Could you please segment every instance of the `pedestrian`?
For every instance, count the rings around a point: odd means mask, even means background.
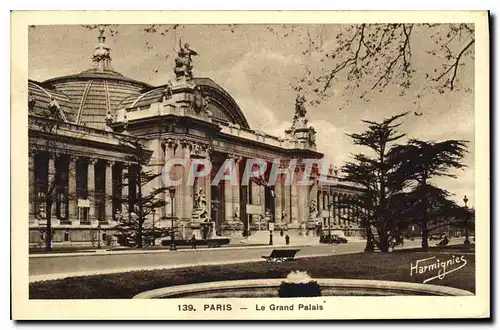
[[[286,234],[285,239],[286,245],[289,245],[290,243],[290,238],[288,234]]]
[[[195,235],[192,235],[192,238],[190,239],[191,243],[192,249],[196,249],[196,239]]]
[[[283,229],[280,229],[280,236],[282,236],[283,238],[284,233]]]

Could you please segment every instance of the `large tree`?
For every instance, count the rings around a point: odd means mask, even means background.
[[[132,245],[141,248],[152,243],[157,238],[169,235],[171,229],[156,225],[152,220],[153,212],[157,213],[159,217],[161,212],[155,212],[165,207],[166,203],[164,195],[168,188],[161,185],[155,188],[154,184],[163,173],[155,173],[148,169],[148,165],[150,154],[139,139],[124,135],[120,138],[122,144],[129,146],[135,150],[131,159],[134,165],[130,166],[123,172],[120,186],[128,193],[122,194],[121,203],[125,206],[126,214],[120,214],[115,220],[119,222],[114,228],[117,232],[117,236],[120,244],[127,245]],[[147,188],[147,194],[143,193]],[[159,222],[164,219],[158,218]]]
[[[400,170],[400,163],[399,154],[394,152],[397,142],[406,135],[396,130],[401,124],[401,120],[407,113],[402,113],[378,122],[362,120],[368,127],[363,133],[348,134],[352,139],[354,144],[365,147],[369,152],[355,155],[354,160],[346,163],[342,170],[345,175],[345,180],[351,182],[364,188],[364,193],[357,206],[365,210],[360,220],[367,232],[367,243],[366,250],[372,250],[374,245],[378,246],[382,252],[387,252],[390,246],[390,242],[401,233],[398,223],[401,219],[393,206],[399,195],[403,192],[407,185],[407,179]]]
[[[467,151],[467,141],[460,140],[432,141],[424,141],[412,139],[407,144],[398,146],[393,151],[399,154],[402,162],[402,172],[413,180],[415,184],[414,193],[421,198],[418,209],[421,213],[420,218],[421,220],[420,225],[422,232],[422,247],[428,247],[428,237],[429,231],[428,224],[430,221],[429,214],[431,199],[427,196],[433,196],[437,199],[442,201],[449,193],[436,190],[437,188],[431,185],[431,179],[438,177],[446,177],[457,178],[452,170],[465,168],[466,166],[462,161]]]
[[[435,230],[443,229],[443,227],[458,228],[460,229],[465,227],[465,216],[473,225],[474,214],[473,209],[468,209],[466,214],[464,208],[456,204],[450,197],[452,194],[445,190],[429,184],[417,186],[407,193],[401,194],[397,207],[403,211],[400,212],[403,220],[401,223],[405,231],[412,225],[420,227],[423,233],[422,227],[424,223],[428,234]],[[468,228],[474,228],[471,224]]]

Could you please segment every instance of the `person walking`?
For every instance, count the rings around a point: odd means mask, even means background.
[[[196,239],[195,235],[192,235],[192,238],[190,240],[192,248],[192,249],[196,249]]]
[[[290,244],[290,238],[288,234],[286,234],[285,238],[285,242],[287,246]]]

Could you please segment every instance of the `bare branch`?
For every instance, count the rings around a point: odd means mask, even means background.
[[[452,76],[451,77],[449,81],[446,85],[449,83],[450,89],[453,90],[455,86],[455,82],[457,75],[458,68],[460,64],[460,61],[464,53],[474,44],[475,40],[476,39],[471,39],[467,45],[463,47],[463,48],[454,59],[453,63],[439,76],[436,78],[432,80],[437,81],[435,82],[439,81],[451,71],[453,70]]]

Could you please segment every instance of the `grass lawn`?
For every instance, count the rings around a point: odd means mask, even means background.
[[[475,254],[468,252],[438,250],[440,251],[414,252],[403,251],[392,253],[362,253],[323,257],[305,258],[283,263],[275,263],[261,262],[229,265],[211,266],[202,266],[169,270],[137,271],[125,273],[85,276],[31,283],[29,290],[30,299],[117,299],[130,298],[139,293],[145,291],[168,286],[214,281],[248,279],[273,278],[284,278],[291,270],[306,270],[312,277],[326,278],[374,279],[422,283],[423,280],[436,274],[435,272],[410,276],[410,263],[414,264],[418,260],[435,256],[442,261],[448,260],[453,256],[464,256],[468,262],[464,268],[446,275],[442,280],[437,279],[428,283],[453,287],[475,292]]]

